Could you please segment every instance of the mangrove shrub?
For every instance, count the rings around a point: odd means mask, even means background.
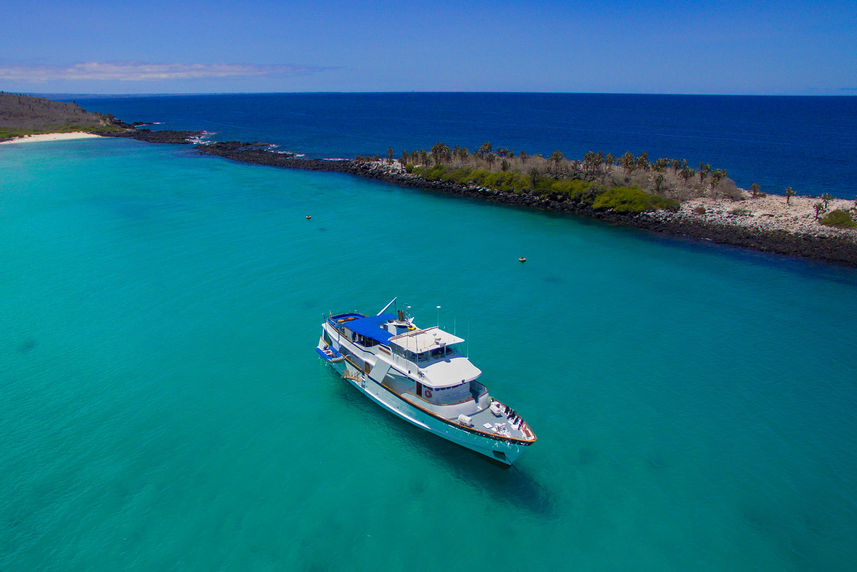
[[[649,194],[636,187],[616,187],[603,192],[596,197],[592,206],[595,210],[611,209],[617,212],[626,213],[639,213],[658,209],[677,210],[679,206],[678,201]]]
[[[831,211],[820,220],[820,223],[827,226],[844,229],[851,228],[857,228],[857,222],[854,221],[848,212],[842,209],[838,209]]]

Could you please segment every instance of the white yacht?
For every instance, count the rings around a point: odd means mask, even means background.
[[[478,381],[481,371],[458,349],[464,340],[435,326],[420,330],[402,310],[387,314],[395,299],[375,315],[369,316],[354,312],[329,316],[322,325],[322,333],[316,352],[355,387],[379,405],[411,423],[435,434],[486,456],[509,467],[527,447],[536,441],[536,436],[524,420],[511,408],[490,396],[487,388]]]

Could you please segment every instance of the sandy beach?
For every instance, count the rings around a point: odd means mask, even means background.
[[[14,138],[7,141],[0,141],[0,145],[5,144],[28,143],[79,139],[94,138],[100,137],[99,135],[83,132],[71,132],[67,133],[52,133],[32,135]]]

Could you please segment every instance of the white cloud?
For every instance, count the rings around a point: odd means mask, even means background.
[[[57,80],[138,81],[240,77],[299,75],[322,71],[327,68],[297,65],[212,64],[162,64],[111,62],[88,62],[62,66],[39,65],[31,66],[0,65],[0,79],[28,82],[43,82]]]

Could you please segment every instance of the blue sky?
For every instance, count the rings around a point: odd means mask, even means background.
[[[822,2],[639,1],[587,2],[338,2],[244,2],[209,0],[202,2],[126,2],[91,0],[84,2],[5,2],[3,8],[3,32],[0,36],[0,91],[48,93],[174,93],[340,91],[485,91],[857,95],[857,0]]]

